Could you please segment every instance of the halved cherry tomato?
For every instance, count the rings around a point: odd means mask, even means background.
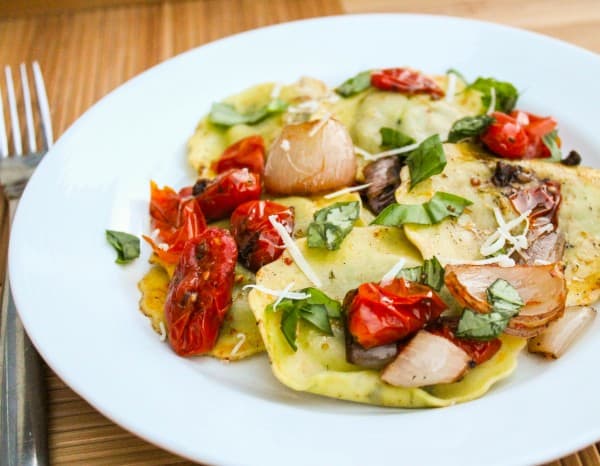
[[[551,156],[551,152],[541,139],[557,128],[557,122],[552,117],[540,117],[523,111],[513,111],[510,115],[500,112],[495,112],[491,115],[495,120],[481,136],[482,142],[494,153],[502,157],[514,159],[528,158],[547,158]],[[557,143],[560,147],[560,142],[558,138]]]
[[[184,356],[202,354],[210,351],[214,346],[218,337],[221,325],[231,305],[237,250],[235,241],[227,230],[215,228],[208,228],[198,236],[186,243],[169,286],[165,307],[165,313],[169,342],[176,353]]]
[[[151,181],[151,198],[150,205],[151,227],[157,234],[162,243],[158,244],[150,237],[144,236],[145,240],[151,245],[155,253],[164,261],[171,264],[177,263],[186,241],[199,235],[206,227],[206,221],[199,206],[193,197],[182,195],[183,190],[179,194],[169,187],[159,188],[155,183]]]
[[[247,168],[252,172],[262,174],[264,169],[265,145],[262,136],[258,135],[252,135],[241,140],[228,147],[223,153],[217,161],[213,163],[213,168],[215,172],[220,173],[232,168]]]
[[[444,92],[437,84],[434,80],[417,71],[405,68],[392,68],[373,72],[371,75],[371,85],[382,90],[399,92],[411,95],[418,94],[429,94],[435,99],[440,98],[444,96]]]
[[[251,172],[246,168],[241,169],[230,169],[220,174],[212,180],[200,180],[195,184],[193,192],[202,210],[208,221],[218,220],[229,216],[237,206],[247,201],[259,199],[261,194],[260,175]]]
[[[269,216],[275,216],[278,222],[282,224],[291,235],[294,225],[294,209],[274,202],[261,200],[244,203],[236,208],[231,217],[231,230],[238,246],[240,263],[252,271],[256,271],[263,266],[277,259],[285,249],[283,241],[269,220]]]
[[[384,285],[373,283],[367,283],[360,285],[351,299],[345,300],[348,330],[357,342],[366,349],[398,341],[415,333],[431,321],[438,318],[442,311],[447,307],[440,297],[430,287],[416,283],[407,281],[402,278],[396,278],[391,283]]]
[[[427,328],[429,332],[446,338],[467,353],[476,366],[492,358],[500,348],[502,344],[501,340],[497,338],[489,341],[482,341],[459,338],[455,335],[458,323],[458,319],[452,318],[443,318],[434,323],[433,325]]]

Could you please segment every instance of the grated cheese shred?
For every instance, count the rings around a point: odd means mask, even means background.
[[[456,86],[456,75],[453,73],[449,73],[451,74],[448,74],[447,82],[447,86],[445,100],[449,103],[453,102],[454,101]]]
[[[312,137],[318,133],[327,123],[331,117],[331,113],[327,113],[322,117],[316,125],[312,127],[309,133],[309,137]]]
[[[345,188],[339,190],[322,196],[326,199],[330,199],[334,198],[350,193],[363,190],[370,186],[371,186],[372,183],[366,183],[368,184],[364,184]]]
[[[286,247],[296,264],[308,279],[318,288],[322,287],[322,283],[321,281],[302,254],[295,242],[282,224],[277,221],[277,216],[273,215],[269,216],[269,220],[280,236]]]
[[[160,335],[160,341],[162,341],[162,342],[166,341],[167,335],[166,329],[164,324],[161,320],[159,323]]]
[[[489,107],[487,111],[487,115],[491,115],[495,110],[496,104],[496,91],[494,87],[492,87],[490,91],[490,103]]]
[[[279,298],[283,299],[285,298],[293,300],[301,300],[310,297],[307,293],[289,291],[290,285],[282,290],[275,290],[256,284],[244,285],[243,289],[256,289],[261,292]]]
[[[245,342],[246,340],[246,335],[242,333],[237,333],[235,337],[239,340],[236,344],[232,349],[230,353],[230,356],[234,356],[241,348]]]
[[[405,263],[405,258],[401,258],[388,272],[385,273],[380,282],[380,284],[384,286],[392,282],[397,275],[404,267]]]

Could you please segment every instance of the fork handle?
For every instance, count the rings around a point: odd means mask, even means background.
[[[1,361],[0,380],[0,464],[10,466],[44,466],[48,464],[46,402],[45,397],[46,392],[42,361],[25,332],[18,315],[10,288],[7,272],[2,297],[0,336]],[[11,205],[10,225],[15,206]]]

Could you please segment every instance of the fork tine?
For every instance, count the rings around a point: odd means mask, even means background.
[[[9,66],[5,66],[5,73],[10,119],[13,139],[14,155],[22,155],[22,144],[20,128],[17,112],[16,100],[12,75],[11,69]]]
[[[29,153],[35,153],[37,149],[36,140],[35,127],[34,127],[32,110],[27,71],[25,63],[20,63],[20,72],[22,88],[23,100],[25,110],[26,124],[28,140],[28,145]]]
[[[8,140],[6,130],[3,103],[2,93],[0,91],[0,158],[8,157]]]
[[[53,132],[50,112],[46,90],[42,73],[38,61],[33,61],[33,74],[42,126],[46,149],[49,149],[53,143]]]

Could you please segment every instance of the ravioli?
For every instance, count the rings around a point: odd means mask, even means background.
[[[483,242],[497,227],[492,208],[498,206],[507,220],[516,217],[508,199],[490,181],[498,159],[485,155],[475,145],[461,144],[445,144],[444,148],[448,162],[442,174],[434,176],[410,190],[409,174],[406,166],[401,173],[402,183],[396,193],[396,201],[402,204],[417,204],[429,200],[436,191],[445,191],[471,200],[473,204],[465,209],[460,217],[447,219],[434,226],[404,225],[406,236],[419,250],[424,258],[435,256],[443,263],[453,260],[465,261],[481,259],[479,249]],[[600,227],[597,222],[600,211],[600,170],[586,167],[570,167],[541,160],[529,160],[516,163],[529,169],[542,179],[547,178],[561,183],[562,202],[559,211],[558,227],[565,235],[567,246],[564,253],[565,273],[569,292],[566,305],[590,305],[600,298]]]
[[[298,350],[294,353],[280,330],[281,315],[277,312],[265,309],[274,299],[254,289],[249,296],[250,305],[258,322],[275,376],[284,384],[293,389],[350,401],[386,406],[412,408],[445,406],[470,400],[482,395],[497,381],[509,375],[516,366],[518,354],[525,344],[525,340],[516,337],[502,336],[503,344],[500,350],[492,359],[470,371],[460,382],[423,388],[406,388],[390,386],[381,380],[378,371],[364,369],[346,362],[344,339],[344,332],[340,323],[333,322],[333,336],[324,335],[305,323],[300,323],[297,341]],[[368,227],[355,227],[338,250],[325,252],[308,248],[304,239],[296,240],[299,248],[324,284],[321,289],[334,299],[342,300],[346,292],[364,282],[377,281],[400,259],[405,258],[407,267],[421,264],[421,256],[398,228],[372,226]],[[257,283],[271,289],[281,289],[293,281],[297,289],[311,285],[294,263],[290,261],[287,251],[280,259],[260,269],[257,275]]]

